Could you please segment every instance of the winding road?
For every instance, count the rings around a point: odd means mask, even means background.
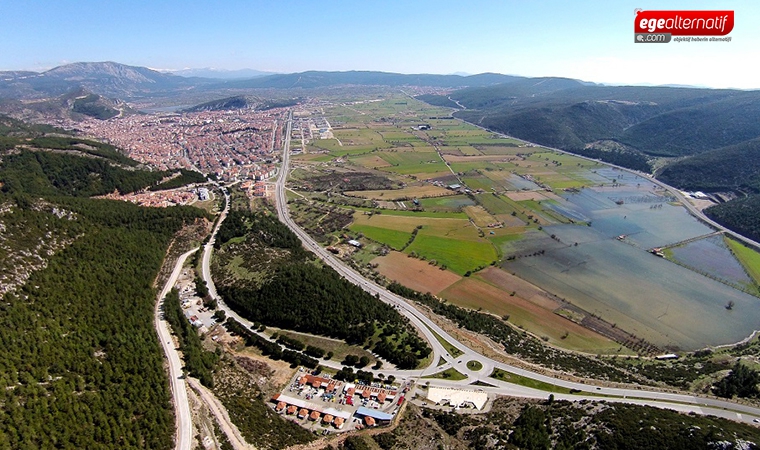
[[[194,249],[183,254],[179,257],[171,274],[158,296],[154,313],[154,325],[168,362],[171,388],[175,410],[176,427],[175,446],[176,450],[190,450],[192,443],[192,421],[187,393],[187,385],[182,369],[183,365],[176,347],[173,342],[170,327],[161,314],[161,308],[166,296],[176,282],[186,259],[199,249]]]
[[[572,401],[589,400],[631,403],[688,412],[713,415],[737,421],[752,423],[754,419],[760,418],[760,409],[728,401],[692,395],[647,390],[643,388],[613,388],[595,385],[591,382],[579,383],[552,377],[496,361],[478,353],[459,342],[413,306],[405,299],[392,293],[374,282],[365,278],[322,247],[292,220],[288,211],[285,184],[289,170],[289,151],[292,111],[287,119],[280,172],[276,185],[276,201],[278,217],[299,237],[305,247],[351,282],[396,308],[402,314],[423,334],[432,347],[432,366],[416,370],[381,370],[384,375],[393,375],[400,380],[414,380],[452,367],[466,376],[466,380],[454,381],[438,379],[425,379],[429,386],[452,387],[472,390],[476,389],[495,394],[535,398],[547,398],[548,392],[494,379],[488,376],[496,368],[525,377],[569,389],[579,390],[577,394],[553,394],[555,399],[563,399]],[[208,285],[210,294],[218,300],[220,306],[227,314],[250,326],[250,322],[240,317],[228,308],[217,295],[210,273],[209,265],[215,235],[227,212],[225,208],[204,250],[202,268],[202,274]],[[452,357],[438,340],[435,333],[463,352],[456,358]],[[467,366],[468,361],[479,361],[483,367],[477,371],[470,370]],[[340,364],[330,361],[322,361],[326,366],[340,368]],[[446,362],[440,366],[434,365],[441,359]],[[478,381],[489,384],[471,386]],[[678,198],[682,198],[679,192],[675,192]]]

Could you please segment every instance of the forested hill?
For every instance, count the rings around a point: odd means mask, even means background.
[[[712,150],[683,159],[670,164],[657,174],[658,178],[667,183],[688,190],[699,190],[712,192],[719,191],[739,191],[751,193],[760,193],[760,138],[738,144]]]
[[[172,447],[174,422],[167,377],[152,318],[156,292],[152,285],[171,239],[183,225],[208,219],[203,211],[191,207],[143,208],[129,203],[88,198],[85,194],[107,187],[126,191],[153,177],[152,173],[132,169],[130,177],[117,170],[119,162],[81,152],[1,151],[0,158],[0,297],[0,448],[27,449],[52,448],[87,448],[116,449]],[[26,125],[16,127],[4,120],[5,136],[22,135],[36,129]]]

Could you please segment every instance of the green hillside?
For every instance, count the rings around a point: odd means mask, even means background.
[[[658,174],[658,178],[669,184],[689,190],[699,190],[711,192],[720,191],[733,191],[760,192],[760,139],[755,139],[735,145],[704,152],[670,164]]]
[[[756,241],[760,241],[760,195],[753,195],[742,198],[708,208],[704,211],[709,217],[725,226],[746,236]]]
[[[97,159],[83,153],[67,154],[25,150],[18,153],[0,152],[0,266],[5,292],[0,303],[0,437],[0,448],[27,449],[52,448],[96,448],[101,449],[170,448],[173,441],[174,419],[162,353],[152,322],[156,293],[153,284],[170,241],[182,226],[205,216],[205,212],[191,207],[143,208],[124,202],[92,199],[85,196],[111,188],[126,192],[155,178],[155,173],[123,170],[101,158]],[[23,135],[31,130],[9,125],[6,135]]]

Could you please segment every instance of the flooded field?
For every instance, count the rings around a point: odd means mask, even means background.
[[[706,273],[726,283],[741,287],[751,285],[753,282],[741,264],[735,258],[725,243],[722,235],[716,235],[693,242],[671,249],[673,259],[682,264],[699,272]]]
[[[622,176],[612,169],[602,169],[597,174],[616,179],[617,186],[584,188],[577,193],[563,193],[564,200],[551,208],[573,219],[587,221],[589,225],[554,225],[543,227],[546,234],[528,233],[520,240],[504,244],[505,256],[518,255],[516,259],[504,263],[505,269],[619,326],[623,329],[662,347],[692,350],[706,346],[738,342],[760,327],[760,300],[713,278],[723,278],[737,283],[750,282],[743,269],[722,242],[722,236],[707,237],[673,249],[673,257],[693,270],[649,253],[649,249],[677,244],[682,241],[709,235],[715,231],[688,215],[687,211],[662,192],[654,189],[648,180],[629,174]],[[733,310],[725,309],[729,301],[734,302]]]

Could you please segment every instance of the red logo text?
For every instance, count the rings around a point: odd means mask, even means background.
[[[638,10],[635,18],[634,33],[669,33],[675,36],[724,36],[730,33],[734,26],[734,11],[709,11],[705,10],[693,11],[668,11],[664,10],[658,11]]]

